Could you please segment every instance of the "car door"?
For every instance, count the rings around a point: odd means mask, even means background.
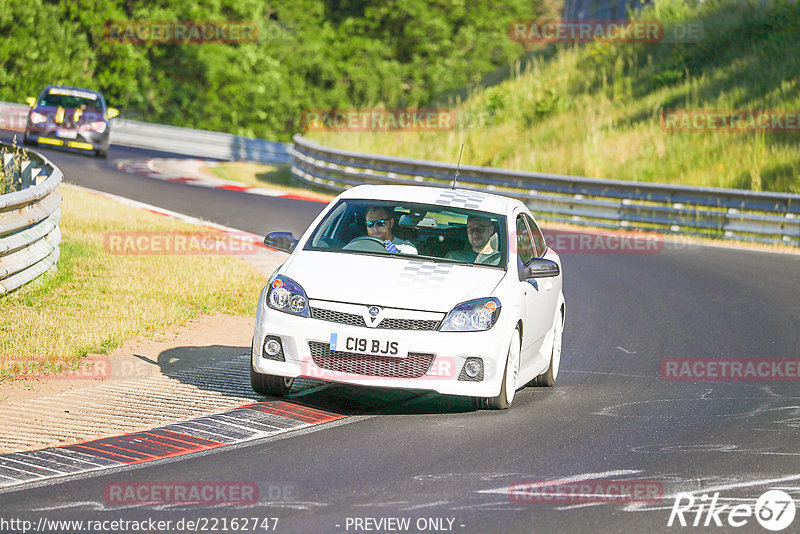
[[[524,295],[525,310],[524,314],[525,322],[523,333],[522,350],[520,357],[520,368],[524,369],[537,364],[536,357],[547,333],[552,325],[552,314],[548,310],[548,296],[543,286],[544,279],[528,278],[519,281],[520,290]],[[523,267],[529,264],[532,259],[536,257],[536,250],[532,235],[525,218],[524,213],[518,213],[515,220],[518,272],[523,272]]]

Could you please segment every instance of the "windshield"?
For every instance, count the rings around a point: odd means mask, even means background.
[[[40,99],[39,106],[49,106],[60,107],[68,109],[84,109],[98,111],[102,111],[102,105],[99,99],[94,95],[70,92],[63,90],[52,90],[44,93]]]
[[[406,256],[451,263],[457,263],[505,268],[506,263],[507,239],[505,217],[497,214],[436,205],[359,200],[340,200],[317,227],[304,250],[333,251],[346,253]]]

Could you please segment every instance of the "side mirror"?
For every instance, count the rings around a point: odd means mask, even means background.
[[[110,119],[117,117],[119,114],[119,110],[116,108],[111,107],[107,108],[107,118]]]
[[[520,280],[526,280],[532,278],[537,278],[554,277],[560,275],[560,270],[558,264],[554,261],[546,259],[534,258],[526,265],[520,267]]]
[[[291,253],[298,241],[291,232],[277,231],[269,233],[265,236],[264,243],[267,246],[285,252]]]
[[[27,97],[25,100],[29,107],[34,108],[36,107],[36,98],[34,97]]]

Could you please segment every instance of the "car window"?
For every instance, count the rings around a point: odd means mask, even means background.
[[[96,111],[102,111],[102,105],[99,99],[95,98],[94,99],[72,94],[65,94],[45,92],[40,99],[39,106],[56,106],[68,109],[76,109],[81,108]]]
[[[347,204],[341,203],[334,208],[329,214],[327,218],[328,224],[324,225],[319,232],[316,232],[312,239],[313,246],[320,248],[328,248],[334,245],[337,241],[337,237],[345,234],[344,226],[348,224],[345,218],[347,211]],[[351,213],[351,222],[355,227],[355,219],[353,219]]]
[[[533,244],[526,222],[522,214],[520,214],[516,220],[516,230],[517,254],[522,264],[527,265],[535,255]]]
[[[537,257],[541,257],[545,254],[546,248],[546,243],[543,235],[540,229],[534,220],[527,214],[523,214],[524,217],[532,234],[533,240]]]
[[[439,205],[344,199],[331,209],[316,228],[305,246],[306,250],[328,251],[358,254],[369,254],[410,256],[450,263],[461,263],[505,268],[507,261],[507,240],[505,219],[504,215]],[[391,244],[387,244],[387,237],[391,237]],[[367,227],[368,222],[372,230],[368,232]]]

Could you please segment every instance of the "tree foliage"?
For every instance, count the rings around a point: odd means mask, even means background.
[[[52,82],[102,90],[110,104],[121,108],[123,117],[284,140],[299,130],[302,110],[374,106],[423,106],[441,94],[478,83],[483,76],[523,55],[523,47],[507,38],[510,21],[535,18],[541,9],[539,0],[508,0],[500,4],[484,0],[272,0],[154,0],[0,0],[0,100],[21,102]],[[254,21],[258,27],[258,42],[231,44],[122,44],[108,41],[103,32],[108,21]]]

